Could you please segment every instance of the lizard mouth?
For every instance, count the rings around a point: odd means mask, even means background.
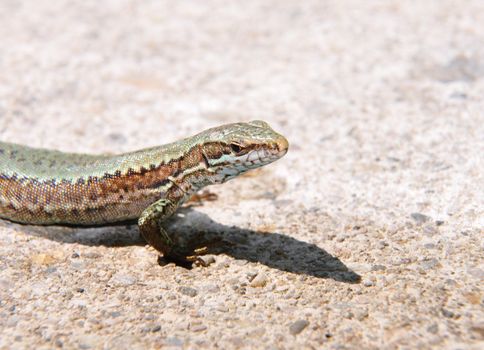
[[[287,146],[287,140],[286,143],[282,145],[284,147],[277,146],[273,148],[257,148],[251,151],[244,156],[241,160],[248,168],[255,168],[267,164],[271,163],[277,160],[286,154],[288,149]]]

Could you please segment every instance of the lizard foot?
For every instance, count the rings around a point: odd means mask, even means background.
[[[174,249],[167,254],[163,256],[164,260],[169,262],[173,262],[178,265],[189,268],[193,265],[207,267],[211,262],[201,257],[210,253],[212,247],[213,247],[220,243],[221,239],[217,238],[206,242],[205,241],[203,246],[193,247],[182,249]]]

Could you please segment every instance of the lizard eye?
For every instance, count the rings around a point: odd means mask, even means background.
[[[242,151],[242,147],[240,145],[233,143],[231,143],[230,146],[233,152],[237,154],[241,152]]]

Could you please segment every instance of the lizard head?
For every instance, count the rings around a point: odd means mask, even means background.
[[[207,130],[198,135],[201,141],[203,158],[208,171],[213,174],[212,180],[217,183],[224,182],[234,177],[251,169],[257,168],[270,163],[280,158],[287,153],[288,147],[288,142],[285,137],[277,133],[265,122],[256,120],[246,123],[239,123],[229,124]]]

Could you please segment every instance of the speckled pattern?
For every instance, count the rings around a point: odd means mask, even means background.
[[[261,119],[288,138],[292,148],[282,160],[211,190],[218,198],[184,207],[168,226],[182,238],[214,241],[214,253],[204,258],[209,266],[189,270],[157,260],[159,254],[145,247],[135,224],[95,228],[27,226],[0,221],[0,348],[30,348],[301,349],[480,349],[484,347],[484,289],[483,193],[484,105],[484,7],[481,0],[377,1],[214,1],[12,1],[0,1],[0,140],[70,152],[116,154],[171,142],[223,123]]]
[[[36,224],[71,224],[90,225],[119,222],[137,218],[151,204],[160,199],[168,199],[178,207],[193,194],[207,185],[223,183],[247,171],[271,163],[286,154],[289,144],[284,137],[272,130],[268,124],[262,121],[253,121],[246,123],[231,123],[209,129],[176,142],[117,155],[95,155],[68,153],[0,142],[0,217],[21,223]]]

